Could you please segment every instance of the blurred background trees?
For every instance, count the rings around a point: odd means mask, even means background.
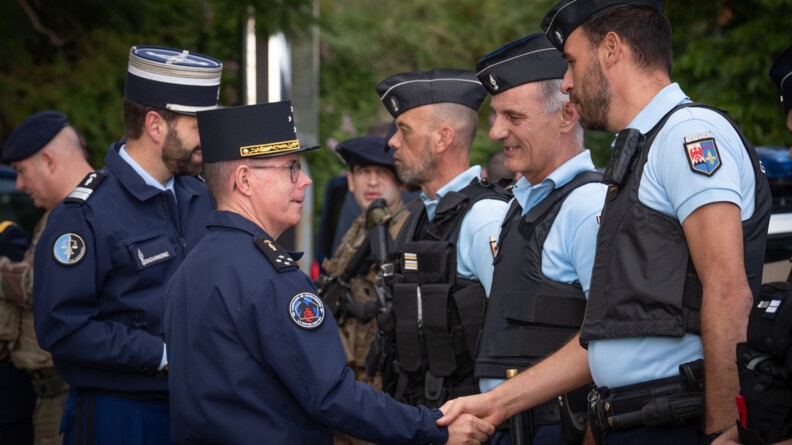
[[[2,0],[0,10],[0,147],[12,129],[29,114],[47,108],[62,110],[86,137],[94,166],[100,166],[108,145],[123,134],[121,103],[129,47],[136,44],[152,44],[189,49],[221,58],[225,65],[220,100],[224,105],[240,105],[243,97],[240,70],[242,28],[249,6],[253,6],[261,35],[282,29],[287,35],[299,35],[315,24],[320,28],[319,141],[324,146],[367,133],[371,127],[391,120],[373,89],[380,80],[399,72],[440,67],[474,69],[477,59],[505,43],[540,30],[539,22],[556,0],[315,0],[213,0]],[[771,62],[792,42],[792,0],[710,0],[703,2],[666,0],[666,13],[674,27],[674,57],[673,77],[692,98],[728,110],[755,145],[792,145],[778,101],[779,95],[767,74]],[[314,191],[319,208],[326,180],[343,170],[342,164],[328,149],[306,157],[315,182]],[[474,146],[473,161],[481,164],[489,153],[501,148],[487,139],[489,108],[487,100],[481,108],[481,127]],[[595,163],[603,166],[608,157],[611,134],[587,134],[587,145],[595,154]]]

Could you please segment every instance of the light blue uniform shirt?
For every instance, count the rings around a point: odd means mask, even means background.
[[[699,207],[716,202],[730,202],[740,206],[742,221],[752,217],[754,208],[755,180],[751,162],[739,136],[728,121],[713,111],[701,108],[686,108],[675,113],[658,134],[651,148],[640,184],[638,196],[641,202],[651,208],[682,222]],[[667,337],[650,337],[592,340],[589,344],[589,364],[596,386],[617,387],[677,375],[679,365],[703,357],[701,337],[692,333],[679,338]],[[708,132],[715,139],[721,164],[720,169],[710,176],[692,172],[685,149],[685,137]],[[647,133],[673,106],[690,101],[677,84],[673,83],[662,90],[634,119],[628,127]]]
[[[542,248],[542,273],[551,280],[567,284],[579,283],[587,296],[590,285],[598,227],[598,221],[608,187],[601,183],[593,183],[581,186],[570,193],[562,205]],[[513,191],[515,198],[522,208],[523,216],[545,198],[554,189],[565,185],[580,173],[595,170],[589,151],[585,150],[560,166],[539,184],[533,185],[523,176],[515,185]],[[482,393],[488,391],[504,381],[503,379],[481,378],[479,384]],[[511,246],[500,246],[507,249]]]
[[[482,199],[473,205],[463,219],[456,245],[457,253],[457,272],[459,276],[468,279],[480,281],[488,297],[490,292],[493,272],[493,256],[490,242],[492,238],[497,240],[501,222],[508,208],[508,202],[492,199]],[[432,200],[423,192],[419,195],[427,210],[427,216],[431,221],[434,217],[438,203],[443,196],[450,192],[456,192],[463,189],[475,178],[480,178],[481,166],[473,166],[455,178],[436,192],[436,199]]]

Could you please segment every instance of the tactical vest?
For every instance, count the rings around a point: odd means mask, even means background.
[[[626,175],[621,185],[610,187],[602,213],[586,316],[581,331],[581,343],[585,348],[590,340],[614,338],[657,336],[682,337],[686,332],[697,334],[701,332],[700,314],[702,286],[692,262],[682,227],[678,220],[660,213],[641,203],[638,198],[638,189],[650,148],[656,136],[671,115],[679,109],[693,106],[714,110],[730,122],[741,139],[752,162],[755,176],[755,209],[751,218],[742,222],[745,268],[751,290],[755,296],[761,281],[766,235],[771,208],[771,199],[768,184],[754,148],[741,131],[722,111],[702,104],[686,103],[673,108],[645,136],[645,142],[639,146],[633,162],[633,170]]]
[[[567,284],[548,279],[542,272],[542,248],[563,203],[571,192],[582,185],[601,181],[602,173],[591,171],[581,173],[563,186],[554,190],[522,217],[522,206],[514,201],[503,223],[498,243],[499,248],[494,261],[495,267],[492,287],[488,301],[475,369],[475,377],[505,378],[507,369],[524,369],[530,367],[568,342],[579,329],[585,312],[586,302],[585,295],[579,283]]]
[[[473,363],[486,301],[486,293],[480,282],[457,277],[456,244],[463,218],[475,203],[483,199],[496,199],[506,202],[512,197],[501,186],[477,178],[459,192],[450,192],[439,201],[434,219],[429,222],[424,205],[411,213],[396,240],[392,252],[394,271],[393,279],[386,281],[392,297],[392,315],[395,328],[390,335],[395,335],[395,360],[385,365],[393,367],[393,372],[383,372],[383,388],[397,400],[414,405],[422,404],[431,407],[440,407],[450,398],[476,393],[477,389],[473,378]]]

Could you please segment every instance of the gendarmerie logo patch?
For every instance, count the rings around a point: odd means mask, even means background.
[[[55,259],[58,263],[67,266],[72,266],[77,264],[85,258],[86,248],[84,240],[78,235],[74,233],[66,233],[57,238],[54,243],[52,252]]]
[[[307,292],[296,294],[291,300],[289,306],[289,313],[293,322],[304,329],[315,329],[322,325],[325,318],[325,310],[323,302],[314,294]]]
[[[722,164],[714,137],[708,132],[703,133],[691,135],[686,137],[684,146],[690,168],[693,172],[707,176],[711,176],[720,168]]]
[[[394,113],[399,111],[399,103],[397,99],[393,96],[390,97],[391,107]]]
[[[493,74],[489,74],[489,82],[494,92],[499,90],[499,87],[497,79]]]

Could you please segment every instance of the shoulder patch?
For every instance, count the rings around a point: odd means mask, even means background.
[[[107,175],[105,169],[101,169],[90,173],[81,181],[80,185],[73,190],[64,200],[64,202],[72,202],[81,204],[87,201],[87,200],[97,188],[98,186]]]
[[[684,148],[690,168],[693,172],[707,176],[712,176],[722,165],[715,139],[708,133],[692,135],[685,138]]]
[[[86,251],[86,246],[84,240],[78,235],[74,233],[65,233],[58,237],[53,244],[52,251],[54,259],[60,264],[66,266],[72,266],[77,264],[84,259]]]
[[[304,292],[296,295],[292,298],[289,304],[289,314],[293,322],[303,329],[313,329],[317,328],[323,324],[325,317],[325,309],[324,304],[320,298],[313,294],[308,292]]]
[[[254,241],[256,245],[264,254],[267,257],[278,272],[289,270],[297,267],[296,263],[286,250],[281,247],[276,243],[260,235]]]

